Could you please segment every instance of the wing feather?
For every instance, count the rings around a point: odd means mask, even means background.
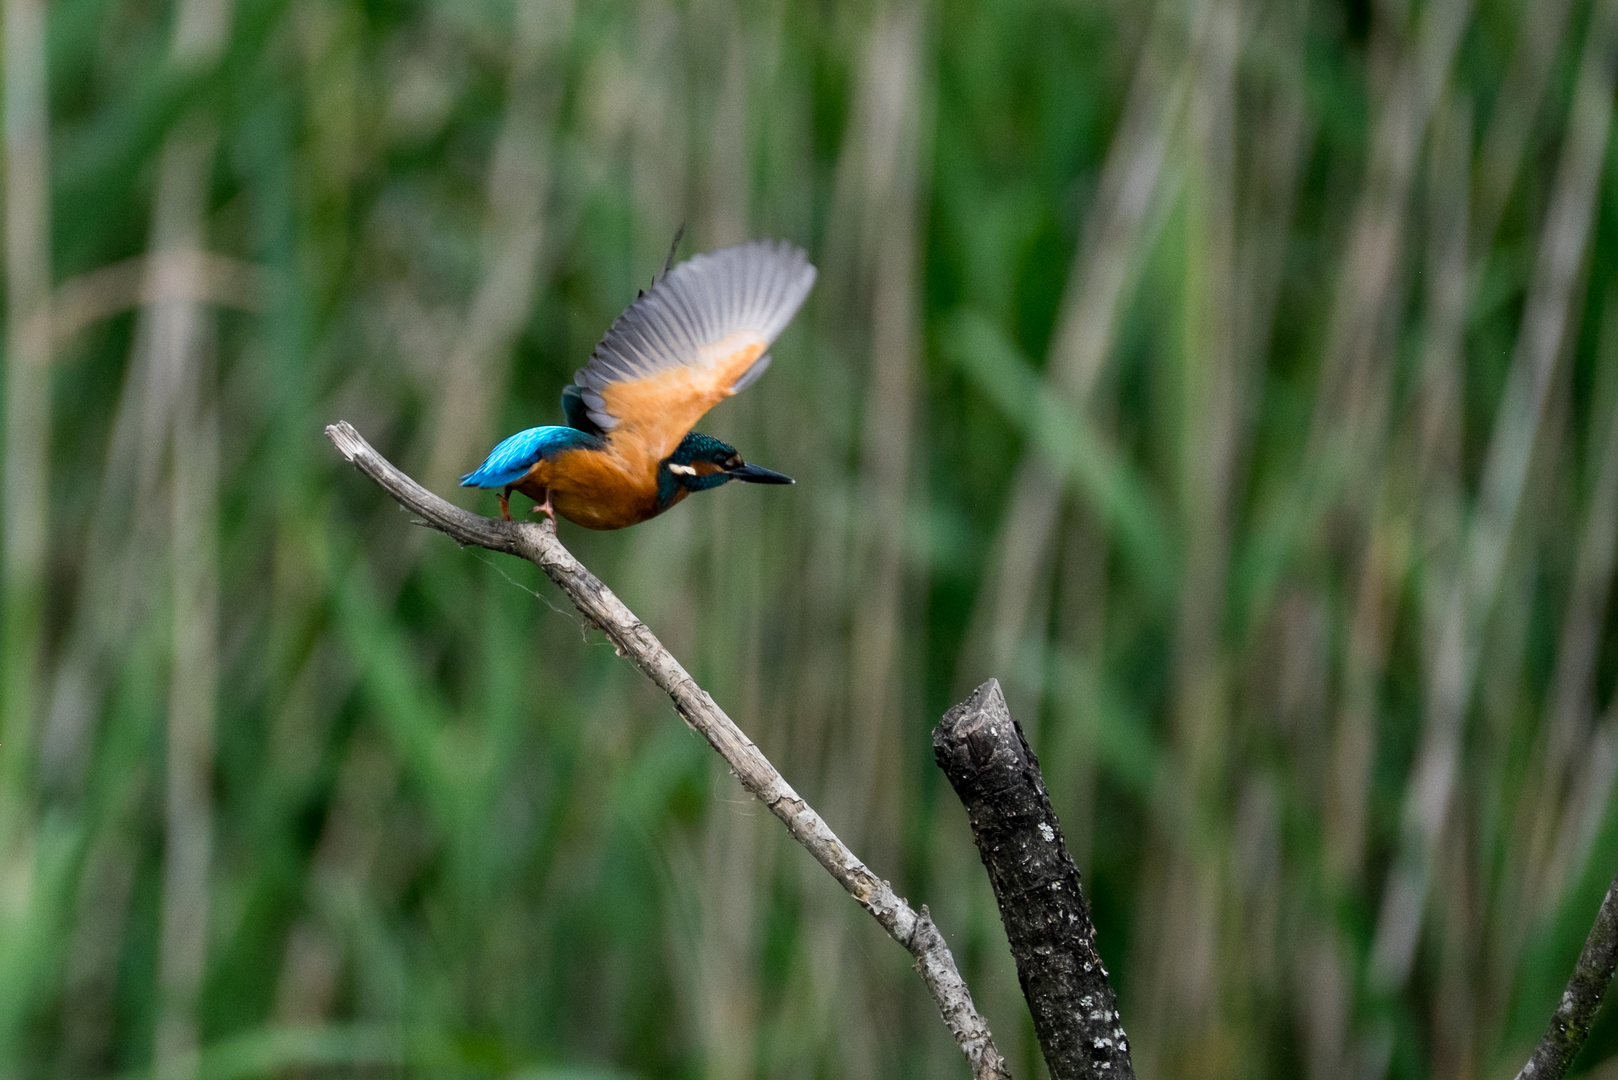
[[[758,241],[691,258],[670,270],[616,319],[586,364],[575,376],[576,391],[590,422],[607,434],[613,445],[661,460],[714,404],[753,383],[769,364],[767,349],[801,307],[817,276],[803,251],[785,242]]]

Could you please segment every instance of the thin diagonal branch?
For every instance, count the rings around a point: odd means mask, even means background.
[[[645,676],[670,696],[679,715],[725,759],[743,786],[780,819],[794,838],[915,958],[915,965],[951,1033],[971,1067],[975,1080],[1010,1080],[1010,1075],[943,939],[924,905],[918,913],[853,853],[637,617],[563,546],[551,524],[500,521],[465,511],[432,494],[387,461],[345,421],[326,427],[326,434],[346,459],[378,484],[401,505],[464,546],[471,545],[522,557],[536,564]]]
[[[1529,1060],[1517,1075],[1517,1080],[1561,1080],[1586,1040],[1600,1004],[1618,966],[1618,877],[1608,890],[1548,1029]]]

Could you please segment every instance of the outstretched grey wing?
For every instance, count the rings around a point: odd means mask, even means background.
[[[714,404],[751,384],[769,364],[768,347],[790,322],[812,288],[817,273],[802,250],[783,241],[756,241],[693,258],[674,267],[618,317],[574,380],[587,417],[623,450],[639,450],[660,461]]]

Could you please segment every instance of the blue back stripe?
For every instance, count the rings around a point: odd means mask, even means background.
[[[478,469],[462,477],[461,486],[495,488],[519,482],[535,462],[553,457],[564,450],[597,447],[603,442],[599,437],[571,427],[545,426],[525,430],[509,437],[496,446]]]

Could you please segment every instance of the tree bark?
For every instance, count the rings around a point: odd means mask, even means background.
[[[1517,1080],[1559,1080],[1565,1075],[1584,1043],[1618,964],[1618,877],[1609,887],[1551,1023],[1532,1056],[1517,1075]]]
[[[997,681],[990,680],[946,714],[932,734],[935,756],[967,810],[977,846],[990,879],[1051,1080],[1094,1080],[1098,1078],[1134,1078],[1129,1048],[1107,972],[1096,947],[1094,927],[1035,756],[1010,714]]]

